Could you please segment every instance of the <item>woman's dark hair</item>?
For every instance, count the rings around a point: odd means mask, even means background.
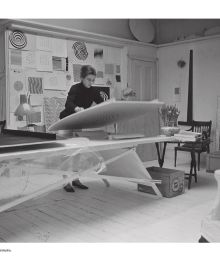
[[[84,78],[89,75],[93,75],[96,76],[96,71],[92,66],[88,65],[83,65],[81,69],[80,77],[83,78]]]

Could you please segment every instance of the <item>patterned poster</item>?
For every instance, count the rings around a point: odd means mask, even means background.
[[[43,94],[42,78],[38,77],[28,77],[28,90],[30,93],[31,94]]]
[[[86,45],[84,42],[74,42],[72,47],[76,58],[79,60],[85,61],[87,59],[88,55],[88,53]]]
[[[26,47],[27,43],[27,38],[25,34],[22,31],[16,30],[12,31],[11,31],[9,35],[9,41],[12,46],[17,49],[24,49],[22,48]]]
[[[59,115],[62,110],[64,110],[65,106],[66,98],[59,98],[55,97],[47,98],[47,96],[44,100],[44,121],[46,127],[46,131],[48,131],[49,126],[50,126],[59,120]]]

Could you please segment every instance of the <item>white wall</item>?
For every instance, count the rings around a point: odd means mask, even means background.
[[[215,130],[216,122],[217,96],[220,96],[220,39],[218,38],[213,39],[180,44],[161,47],[158,49],[159,65],[159,98],[168,104],[177,104],[181,111],[180,120],[186,120],[188,89],[188,80],[189,52],[191,48],[193,51],[193,60],[194,64],[193,73],[193,96],[194,100],[193,115],[194,120],[213,120],[213,130]],[[176,102],[174,95],[174,87],[181,87],[181,102]],[[177,66],[177,61],[180,59],[184,59],[188,64],[182,69]]]

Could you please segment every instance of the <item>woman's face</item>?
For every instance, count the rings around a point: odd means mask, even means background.
[[[92,74],[88,75],[84,78],[82,80],[83,85],[87,88],[90,88],[94,82],[96,77],[95,75],[90,75]]]

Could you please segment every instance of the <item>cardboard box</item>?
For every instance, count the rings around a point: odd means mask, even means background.
[[[184,172],[179,170],[165,168],[155,167],[148,167],[147,170],[153,179],[157,179],[162,181],[162,183],[161,184],[157,184],[157,186],[163,196],[168,198],[177,196],[185,192],[185,185]],[[153,194],[152,191],[154,191],[150,187],[142,185],[138,185],[138,190],[144,192]]]
[[[206,171],[209,172],[213,172],[218,169],[220,169],[220,151],[217,151],[209,154],[207,154],[206,161]]]

